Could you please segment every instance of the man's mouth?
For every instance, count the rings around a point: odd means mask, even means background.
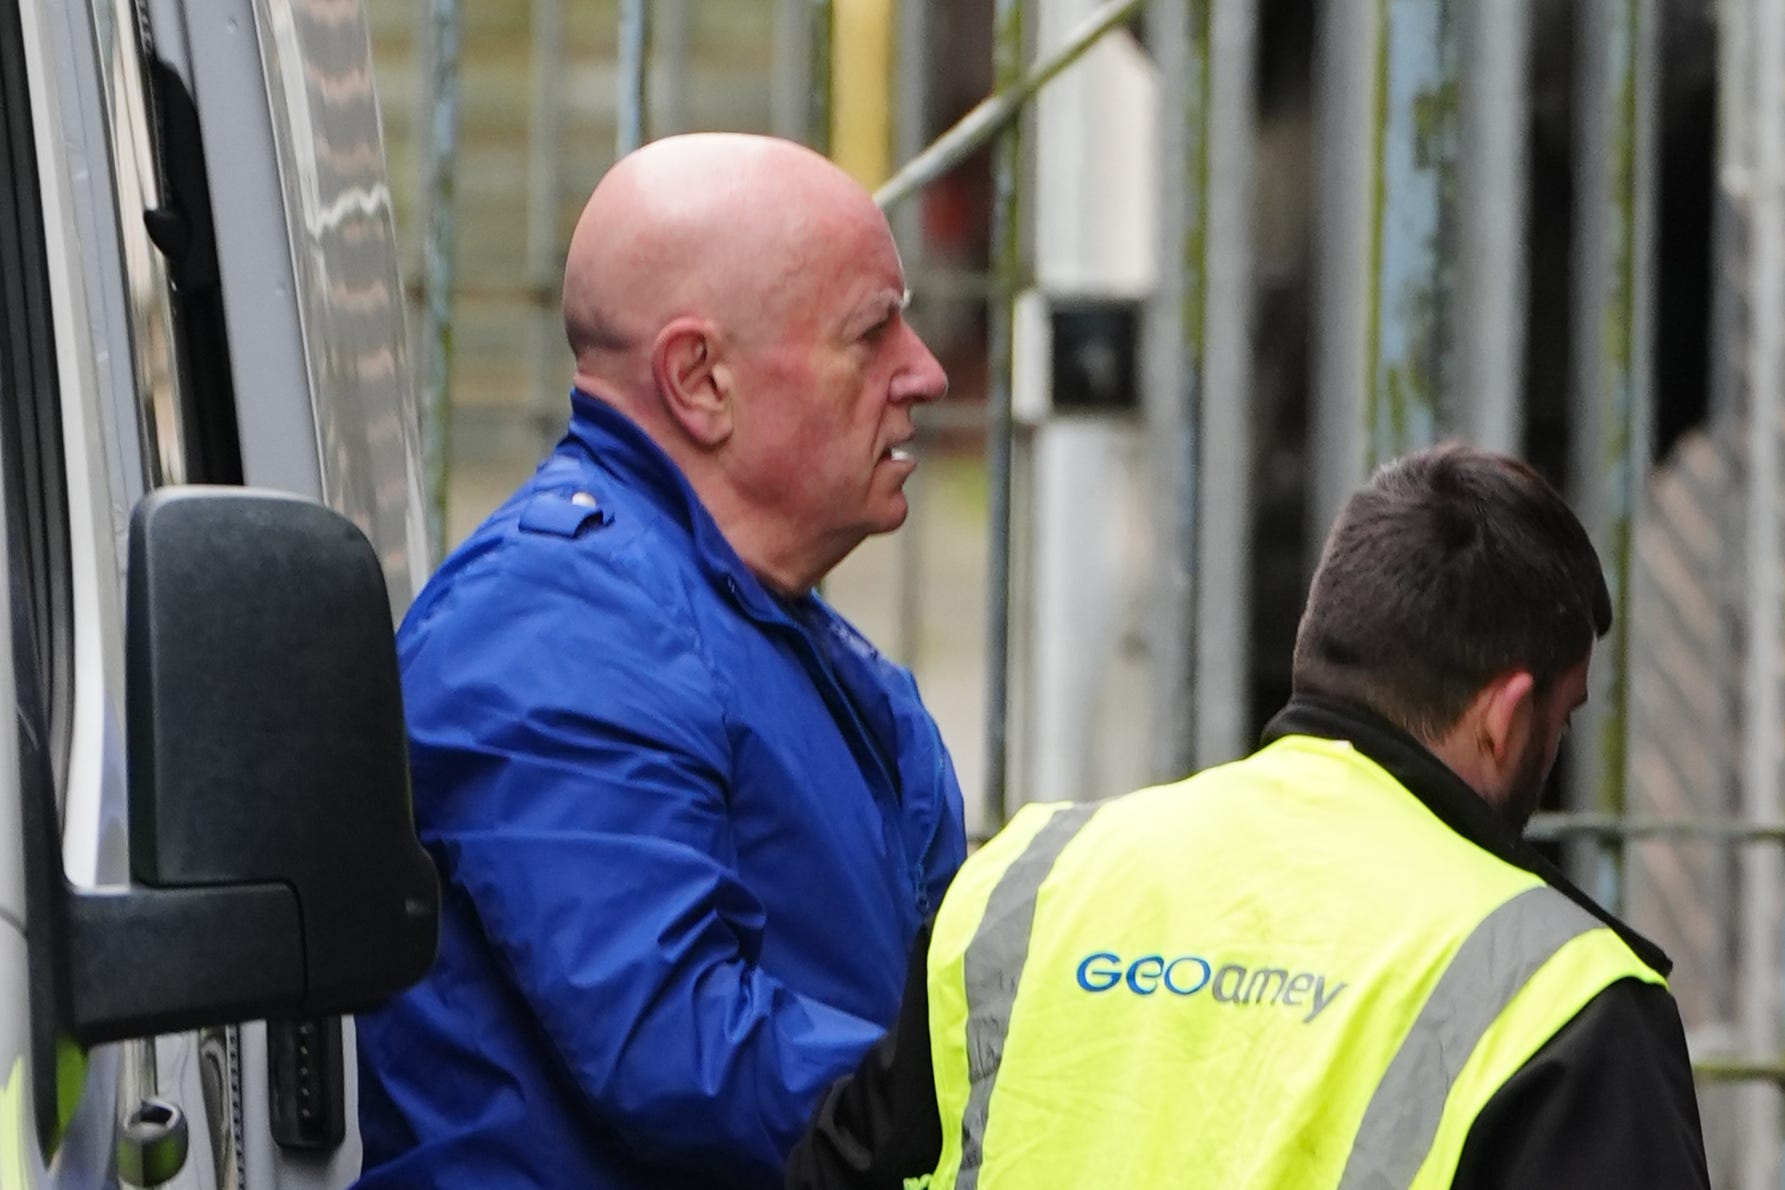
[[[911,452],[900,445],[888,446],[882,453],[881,460],[886,461],[906,462],[912,460],[913,456]]]

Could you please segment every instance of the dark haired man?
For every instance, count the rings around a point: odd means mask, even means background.
[[[1265,747],[1247,759],[1102,804],[1030,806],[961,870],[913,964],[899,1027],[826,1097],[790,1164],[789,1187],[1013,1187],[1473,1188],[1702,1187],[1709,1185],[1689,1065],[1664,955],[1568,882],[1520,837],[1574,710],[1585,700],[1590,651],[1612,616],[1598,560],[1580,524],[1542,477],[1513,458],[1446,445],[1389,464],[1349,500],[1327,542],[1297,637],[1292,701],[1267,728]]]

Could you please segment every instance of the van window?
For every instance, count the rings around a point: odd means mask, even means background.
[[[192,98],[178,74],[153,56],[130,0],[94,0],[97,12],[113,5],[119,10],[111,38],[103,38],[106,107],[112,142],[120,231],[123,236],[141,417],[151,485],[242,482],[229,356],[202,139]]]

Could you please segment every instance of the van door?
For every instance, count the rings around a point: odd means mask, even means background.
[[[11,154],[3,185],[38,221],[13,239],[40,238],[42,300],[12,306],[34,336],[8,355],[44,372],[11,383],[48,403],[39,409],[6,393],[6,406],[36,418],[14,434],[20,512],[7,520],[14,616],[23,617],[13,672],[28,692],[15,717],[33,725],[31,754],[14,763],[0,744],[0,1138],[13,1105],[29,1100],[49,1184],[87,1187],[109,1181],[117,1126],[148,1098],[180,1109],[191,1149],[174,1187],[334,1187],[349,1184],[359,1167],[350,1022],[327,1020],[220,1028],[93,1049],[82,1060],[52,1053],[11,991],[28,970],[16,958],[31,943],[19,884],[30,858],[10,820],[30,806],[2,783],[40,754],[53,808],[42,848],[75,886],[90,888],[127,881],[122,598],[128,514],[148,489],[170,482],[252,483],[326,502],[359,523],[382,558],[394,615],[406,607],[421,578],[424,544],[417,437],[385,168],[364,20],[357,4],[295,0],[26,0],[0,14],[0,73]],[[32,274],[5,268],[10,293]],[[21,145],[35,154],[35,171],[22,169]],[[25,1073],[15,1096],[9,1062]]]
[[[25,1139],[18,1147],[0,1146],[20,1163],[0,1185],[102,1186],[111,1176],[121,1080],[142,1091],[128,1046],[100,1046],[83,1055],[56,1039],[50,957],[55,946],[52,885],[64,879],[86,889],[127,879],[121,705],[122,676],[121,554],[125,514],[144,488],[141,453],[135,443],[136,347],[153,350],[154,340],[134,337],[97,59],[100,40],[110,36],[84,7],[25,3],[0,10],[0,115],[6,145],[0,192],[7,213],[0,231],[0,316],[5,364],[0,401],[0,490],[4,491],[5,593],[10,646],[0,667],[0,706],[9,727],[0,734],[0,873],[11,867],[23,876],[25,899],[19,915],[0,918],[23,927],[25,966],[15,966],[17,951],[0,960],[0,980],[26,979],[29,993],[0,1000],[1,1067],[13,1063],[2,1126]],[[129,448],[109,451],[92,427],[110,419],[131,427]]]

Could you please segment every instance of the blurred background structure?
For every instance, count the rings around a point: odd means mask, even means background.
[[[541,0],[505,5],[369,0],[419,357],[425,364],[439,543],[454,544],[527,473],[563,427],[570,367],[557,312],[562,251],[585,196],[622,147],[678,130],[772,131],[820,146],[881,194],[902,243],[919,327],[950,371],[950,400],[925,412],[908,527],[861,549],[826,584],[827,595],[918,676],[958,760],[976,828],[989,831],[1020,799],[1104,796],[1243,753],[1288,691],[1289,646],[1314,554],[1343,493],[1384,457],[1447,436],[1522,453],[1562,485],[1590,525],[1611,576],[1619,623],[1599,653],[1592,701],[1535,831],[1590,889],[1668,947],[1696,1061],[1717,1186],[1780,1187],[1785,966],[1784,665],[1785,435],[1785,0]]]

